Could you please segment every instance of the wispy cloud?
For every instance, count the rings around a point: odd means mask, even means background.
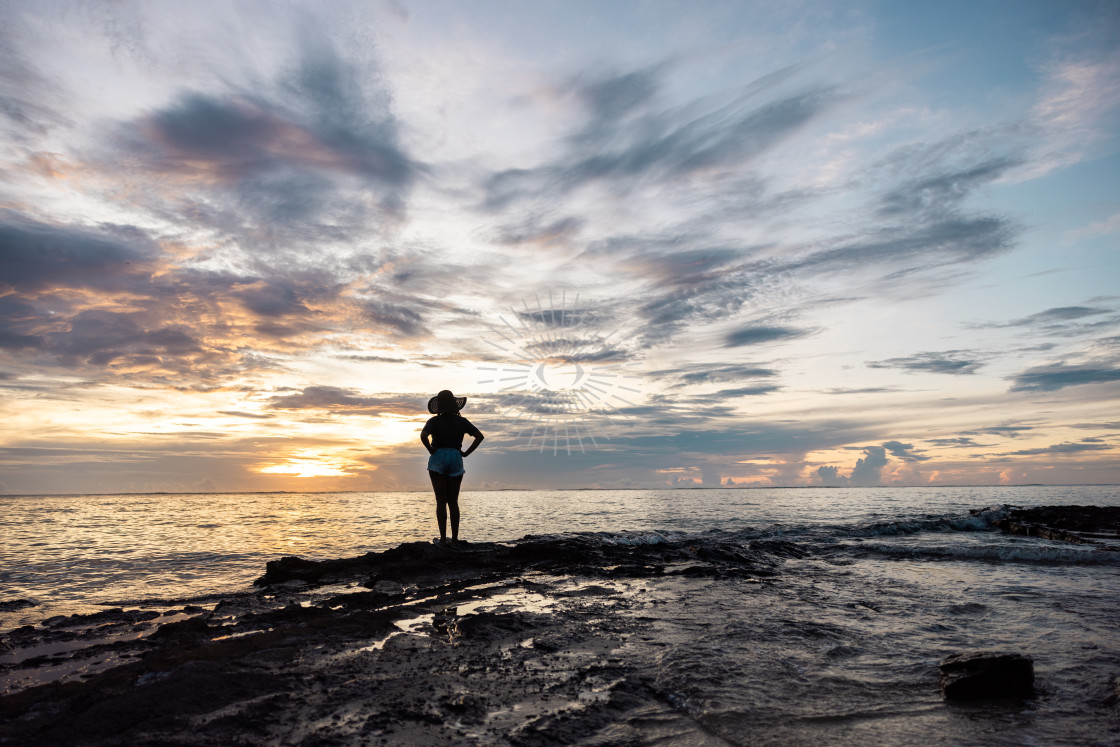
[[[1067,442],[1055,444],[1045,447],[1019,450],[1007,453],[1007,455],[1020,456],[1055,455],[1071,454],[1083,452],[1111,450],[1115,447],[1109,444],[1095,441],[1084,441],[1078,442]]]
[[[410,415],[423,411],[426,398],[419,395],[364,396],[355,390],[331,386],[310,386],[297,393],[272,396],[268,405],[275,410],[324,410],[335,414],[354,415],[363,415],[385,413],[398,413]]]
[[[724,343],[725,347],[737,347],[763,344],[795,339],[805,336],[810,331],[788,327],[764,325],[760,326],[748,326],[732,331],[726,335]]]
[[[900,370],[913,373],[936,373],[956,375],[968,375],[975,374],[984,365],[984,361],[973,351],[959,350],[951,350],[940,352],[927,352],[877,361],[868,361],[866,365],[870,368],[882,369],[887,368]]]
[[[1075,364],[1065,364],[1061,363],[1032,367],[1013,376],[1010,391],[1017,392],[1044,391],[1054,391],[1073,386],[1120,381],[1120,367],[1113,361],[1098,361]]]

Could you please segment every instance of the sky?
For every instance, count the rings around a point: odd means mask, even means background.
[[[500,489],[1120,483],[1120,6],[1113,2],[477,2],[43,2],[0,1],[0,493],[426,490],[425,452],[419,441],[428,399],[443,388],[469,398],[464,413],[487,437],[467,463],[466,489]]]

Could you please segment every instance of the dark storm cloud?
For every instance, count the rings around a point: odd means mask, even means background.
[[[885,369],[885,368],[896,369],[908,372],[923,372],[959,375],[968,375],[976,373],[979,368],[984,365],[984,361],[976,358],[972,351],[950,350],[951,351],[919,353],[904,357],[893,358],[879,361],[869,361],[865,364],[870,368]]]
[[[1007,453],[1008,456],[1029,456],[1070,454],[1082,452],[1110,450],[1116,447],[1109,444],[1101,442],[1097,439],[1085,439],[1080,442],[1069,442],[1056,444],[1046,447],[1021,450]]]
[[[904,461],[921,461],[928,460],[929,457],[914,453],[912,444],[906,444],[896,441],[887,441],[881,445],[893,456],[901,459]]]
[[[809,334],[809,331],[790,327],[761,325],[744,327],[727,334],[724,341],[724,347],[736,347],[761,344],[799,338]]]
[[[1058,363],[1030,368],[1013,376],[1010,391],[1056,391],[1066,387],[1100,383],[1108,383],[1120,381],[1120,367],[1113,360],[1073,364]]]
[[[272,396],[269,405],[272,409],[285,410],[326,410],[339,414],[363,414],[396,413],[414,414],[423,411],[426,398],[416,395],[361,396],[356,390],[329,386],[310,386],[295,394]]]

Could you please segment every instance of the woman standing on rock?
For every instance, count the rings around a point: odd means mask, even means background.
[[[456,397],[450,390],[443,390],[429,400],[428,409],[434,416],[429,419],[422,430],[420,438],[429,453],[428,468],[437,503],[437,519],[441,543],[447,543],[446,530],[448,509],[451,517],[452,544],[457,544],[460,515],[458,497],[462,480],[465,473],[463,459],[475,451],[485,436],[468,420],[459,414],[466,402],[466,397]],[[467,433],[475,439],[466,451],[462,451],[463,438]]]

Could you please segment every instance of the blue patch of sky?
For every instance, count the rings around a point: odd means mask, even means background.
[[[1034,87],[1038,78],[1038,68],[1046,59],[1053,36],[1064,32],[1084,18],[1079,6],[1097,5],[1036,0],[1005,0],[998,2],[979,2],[975,0],[940,0],[936,2],[900,2],[885,0],[875,4],[876,30],[874,38],[880,60],[916,59],[935,61],[929,73],[920,80],[925,103],[931,107],[970,108],[982,102]]]

